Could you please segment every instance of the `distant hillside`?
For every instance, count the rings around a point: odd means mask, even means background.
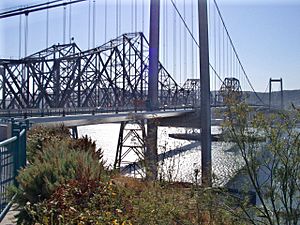
[[[286,90],[283,92],[284,106],[286,108],[290,108],[292,104],[293,103],[297,108],[297,105],[300,109],[300,90]],[[261,104],[261,103],[256,96],[254,92],[250,92],[246,91],[244,93],[247,97],[248,95],[246,102],[250,104]],[[280,102],[280,92],[272,92],[271,96],[272,102],[272,106],[277,106],[279,107],[281,103]],[[257,94],[262,100],[265,104],[269,104],[269,94],[267,93],[257,93]]]

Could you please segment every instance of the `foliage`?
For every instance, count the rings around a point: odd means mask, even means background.
[[[27,144],[26,148],[27,152],[27,159],[29,163],[33,163],[36,157],[39,153],[44,151],[44,149],[48,144],[61,142],[59,141],[64,140],[71,138],[70,137],[70,132],[68,128],[62,125],[60,126],[51,127],[39,126],[30,129],[27,133]]]
[[[300,113],[297,111],[286,112],[280,111],[272,113],[253,112],[246,104],[241,103],[229,106],[226,113],[227,119],[225,126],[229,131],[231,138],[237,143],[245,164],[244,171],[247,177],[249,185],[243,188],[255,190],[258,200],[258,205],[252,209],[255,213],[254,216],[249,213],[249,208],[245,208],[245,213],[254,224],[259,224],[263,223],[272,224],[299,224],[300,220],[300,206],[299,202],[300,198],[300,134],[297,128],[297,123],[300,117]],[[264,142],[255,138],[256,137],[263,137]]]
[[[128,218],[132,209],[129,207],[122,207],[127,205],[123,196],[122,193],[117,190],[117,187],[110,182],[103,182],[96,179],[91,180],[79,179],[72,180],[56,189],[56,190],[49,199],[43,201],[37,204],[29,205],[26,208],[27,212],[34,218],[34,222],[38,224],[97,224],[131,224]]]
[[[32,128],[28,133],[27,138],[27,158],[30,163],[34,163],[36,159],[43,160],[40,153],[46,151],[48,145],[52,145],[58,143],[62,141],[68,144],[68,148],[66,150],[70,149],[74,149],[80,151],[89,152],[93,158],[100,160],[103,164],[103,155],[101,149],[96,149],[96,145],[95,141],[92,141],[91,138],[86,135],[78,139],[72,139],[70,136],[70,132],[68,128],[63,125],[60,126],[50,127],[46,127],[40,126]]]
[[[21,211],[18,215],[18,224],[49,224],[53,225],[60,224],[150,224],[225,224],[246,224],[245,220],[236,221],[236,217],[225,208],[232,204],[232,199],[201,188],[197,186],[188,185],[180,183],[160,182],[149,182],[116,175],[108,177],[109,172],[103,166],[101,151],[97,152],[95,143],[87,137],[76,140],[70,138],[69,134],[65,128],[58,128],[58,133],[52,133],[45,128],[34,130],[29,134],[29,143],[32,155],[31,162],[28,167],[20,171],[18,178],[19,186],[14,188],[14,193],[18,193],[16,199]],[[237,213],[238,205],[231,208]]]
[[[99,160],[103,164],[104,164],[103,157],[103,153],[101,149],[96,149],[96,142],[91,140],[91,138],[86,135],[78,139],[73,139],[69,140],[69,146],[71,149],[75,149],[79,151],[89,152],[92,156],[94,158]]]
[[[22,207],[29,203],[34,204],[49,198],[56,188],[70,180],[75,179],[100,179],[101,175],[104,175],[103,171],[103,167],[98,160],[94,159],[89,152],[78,151],[69,149],[68,142],[60,141],[61,142],[51,144],[46,146],[43,152],[40,152],[35,162],[19,172],[17,179],[19,186],[14,190],[18,194],[16,198],[17,203]],[[19,222],[23,222],[26,212],[25,214],[22,210],[19,216]]]

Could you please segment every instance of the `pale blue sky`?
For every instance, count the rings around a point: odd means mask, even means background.
[[[236,47],[242,62],[256,90],[264,91],[270,77],[276,78],[283,77],[285,89],[300,89],[300,81],[299,77],[300,63],[300,0],[224,0],[219,0],[219,5],[227,27]],[[194,62],[191,67],[191,48],[196,46],[187,34],[187,49],[183,51],[185,43],[181,43],[182,50],[179,50],[179,40],[183,41],[185,37],[183,33],[184,27],[179,22],[179,16],[176,17],[177,44],[176,55],[174,60],[175,51],[173,49],[174,8],[170,5],[170,0],[161,0],[162,3],[168,2],[167,10],[162,6],[161,25],[161,60],[177,81],[183,83],[187,76],[182,74],[197,74],[196,53],[194,52]],[[19,17],[0,20],[0,57],[19,58]],[[135,20],[131,19],[132,9],[131,2],[138,1],[136,27],[139,32],[144,26],[144,31],[148,36],[148,20],[149,14],[148,10],[149,0],[143,1],[145,17],[143,24],[142,15],[142,0],[121,0],[122,4],[121,19],[121,30],[117,33],[132,32],[135,28]],[[34,53],[46,47],[46,11],[29,14],[29,31],[28,54]],[[72,27],[71,36],[75,38],[76,43],[84,50],[88,47],[87,35],[88,27],[88,3],[80,3],[72,7]],[[63,9],[49,10],[49,45],[61,43],[63,39],[62,28]],[[104,43],[104,0],[96,0],[97,4],[96,11],[96,47]],[[107,39],[115,38],[116,34],[116,13],[115,0],[106,0],[111,3],[108,7]],[[1,0],[0,10],[21,5],[32,4],[39,2],[45,2],[45,0]],[[196,1],[194,0],[193,11],[191,5],[186,7],[186,20],[191,28],[192,12],[194,13],[194,36],[198,37],[197,32]],[[22,22],[22,56],[24,56],[24,16]],[[176,0],[180,11],[184,15],[183,0]],[[214,64],[214,50],[211,50],[211,63]],[[68,24],[66,36],[69,40]],[[190,4],[193,0],[184,0]],[[212,75],[212,85],[215,79]],[[91,38],[89,46],[93,44]],[[167,24],[167,29],[162,25]],[[168,18],[166,23],[164,18]],[[181,31],[181,36],[177,33]],[[212,37],[210,42],[214,42]]]
[[[254,86],[261,90],[267,85],[267,80],[271,77],[277,78],[282,77],[284,84],[284,88],[289,89],[300,89],[300,1],[295,1],[283,0],[279,1],[273,0],[268,1],[263,0],[259,1],[254,1],[242,4],[238,3],[243,1],[235,1],[230,4],[224,4],[220,3],[220,7],[222,11],[228,28],[245,67],[250,76]]]

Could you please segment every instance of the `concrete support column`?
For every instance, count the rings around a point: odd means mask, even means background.
[[[201,155],[202,185],[206,187],[212,186],[212,171],[211,148],[211,119],[210,96],[210,84],[209,61],[209,55],[208,32],[207,4],[207,0],[198,0],[198,8],[199,30],[200,56],[200,71],[201,103]]]
[[[157,178],[158,170],[157,165],[158,167],[158,161],[157,142],[157,132],[158,128],[156,122],[152,120],[148,120],[147,123],[147,137],[146,146],[145,159],[146,175],[146,179],[149,180],[156,180]]]
[[[160,4],[160,0],[151,0],[150,7],[150,25],[149,38],[150,36],[149,43],[149,71],[148,94],[148,98],[150,106],[150,110],[154,110],[158,108],[158,74],[159,52],[159,24]]]
[[[150,5],[150,25],[149,38],[150,36],[149,45],[149,70],[148,93],[148,100],[149,106],[148,110],[152,111],[159,109],[158,100],[158,75],[159,53],[159,28],[160,6],[160,0],[151,0]],[[157,163],[158,159],[157,148],[157,126],[154,121],[148,119],[147,124],[147,141],[146,139],[147,146],[145,154],[146,178],[148,180],[155,180],[157,177]]]

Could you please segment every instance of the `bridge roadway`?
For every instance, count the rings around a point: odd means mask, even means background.
[[[33,126],[41,125],[48,126],[60,125],[62,124],[68,127],[72,127],[92,125],[108,123],[118,123],[128,121],[132,121],[148,119],[157,119],[157,126],[185,127],[194,128],[200,128],[200,108],[184,107],[179,108],[162,108],[156,111],[144,111],[140,109],[126,108],[119,109],[115,108],[104,109],[94,108],[65,108],[43,109],[4,110],[0,111],[0,117],[5,118],[15,117],[17,121],[25,121]],[[212,107],[212,113],[211,126],[220,126],[223,119],[217,119],[223,111],[225,107]],[[263,111],[267,110],[260,107],[253,107]]]
[[[158,120],[166,118],[181,118],[181,117],[194,114],[195,110],[193,109],[181,109],[174,111],[176,110],[160,111],[162,110],[155,111],[127,112],[123,112],[117,113],[113,112],[107,113],[85,114],[77,115],[55,116],[39,117],[32,117],[25,119],[25,120],[33,126],[41,125],[48,126],[60,125],[62,124],[68,127],[72,127],[92,125],[108,123],[118,123],[128,121],[132,121],[148,119],[158,119]],[[23,121],[24,119],[18,119]]]

